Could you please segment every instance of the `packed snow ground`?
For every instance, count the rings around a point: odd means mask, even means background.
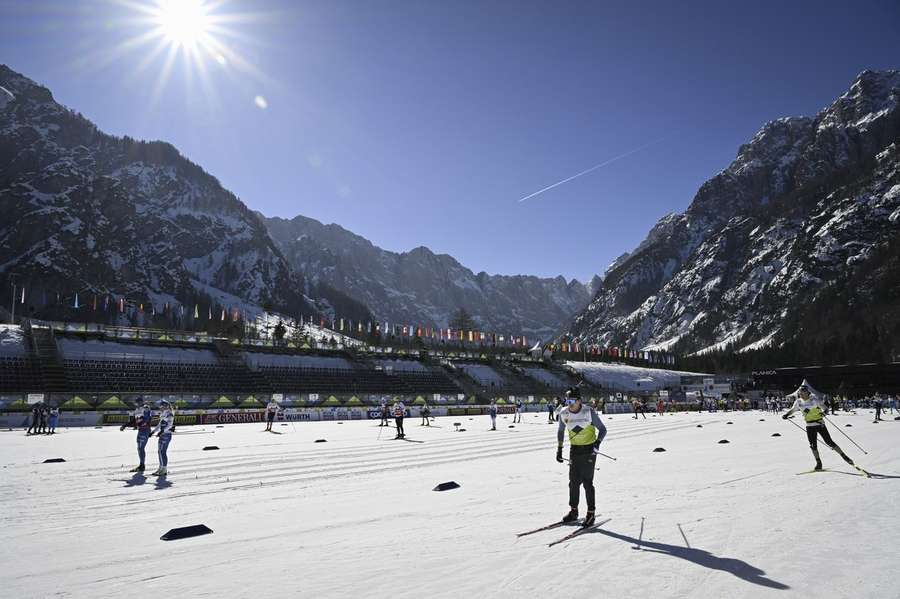
[[[603,416],[610,433],[602,449],[619,461],[598,458],[595,482],[602,529],[549,548],[567,530],[557,529],[517,539],[516,534],[558,520],[567,509],[567,467],[554,462],[556,426],[546,424],[546,414],[527,414],[524,423],[508,429],[513,417],[498,418],[498,431],[489,431],[488,417],[446,417],[428,429],[407,418],[407,442],[393,440],[393,429],[379,429],[376,421],[275,424],[278,435],[262,432],[263,424],[179,428],[169,449],[169,477],[159,480],[127,473],[135,463],[134,431],[63,428],[55,437],[27,437],[20,431],[0,432],[0,586],[7,597],[119,597],[150,593],[153,597],[581,597],[814,597],[891,598],[900,596],[896,566],[900,561],[900,420],[873,425],[871,412],[834,416],[833,421],[870,452],[866,457],[832,426],[831,433],[846,452],[880,477],[864,479],[826,447],[821,453],[829,472],[797,476],[814,464],[803,433],[778,416],[761,412],[669,415],[636,421],[627,415]],[[203,523],[215,534],[169,542],[158,539],[167,529]],[[462,488],[433,493],[438,482],[456,480]],[[155,438],[149,442],[148,471],[156,467]],[[66,463],[41,464],[52,457],[65,457]],[[461,422],[468,431],[455,433],[453,422]],[[219,445],[220,451],[201,451],[207,445]]]

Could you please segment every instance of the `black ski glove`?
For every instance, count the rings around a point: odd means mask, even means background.
[[[596,454],[599,452],[600,442],[598,439],[593,445],[593,453]]]
[[[786,420],[789,419],[790,415],[789,414],[785,414],[781,417]]]
[[[124,431],[126,427],[127,426],[124,425],[120,426],[120,431]]]
[[[556,457],[556,461],[560,463],[564,463],[563,454],[563,448],[559,446],[557,452]]]

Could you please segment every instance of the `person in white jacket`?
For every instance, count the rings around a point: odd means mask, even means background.
[[[267,404],[266,411],[266,415],[267,423],[265,431],[272,432],[272,427],[278,411],[280,410],[280,407],[276,401],[273,399]]]
[[[167,449],[170,443],[174,429],[174,410],[171,404],[165,400],[160,403],[161,412],[158,424],[150,433],[151,438],[158,431],[158,445],[159,467],[151,476],[167,476]]]
[[[825,407],[817,396],[813,395],[806,384],[800,386],[796,394],[796,398],[792,406],[781,418],[787,419],[795,412],[802,411],[806,425],[806,431],[810,447],[816,461],[815,470],[822,471],[822,464],[817,447],[817,437],[821,436],[824,442],[835,451],[849,464],[855,466],[853,460],[848,457],[832,439],[824,422]]]

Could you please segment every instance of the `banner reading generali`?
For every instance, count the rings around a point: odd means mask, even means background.
[[[228,412],[199,414],[200,424],[217,424],[246,423],[261,422],[265,420],[265,410],[260,410],[256,411]]]

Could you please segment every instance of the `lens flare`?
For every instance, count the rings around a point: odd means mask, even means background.
[[[209,9],[202,0],[162,0],[157,7],[156,19],[164,37],[171,43],[178,46],[193,46],[201,42],[205,36],[209,35],[210,20],[209,15]]]

